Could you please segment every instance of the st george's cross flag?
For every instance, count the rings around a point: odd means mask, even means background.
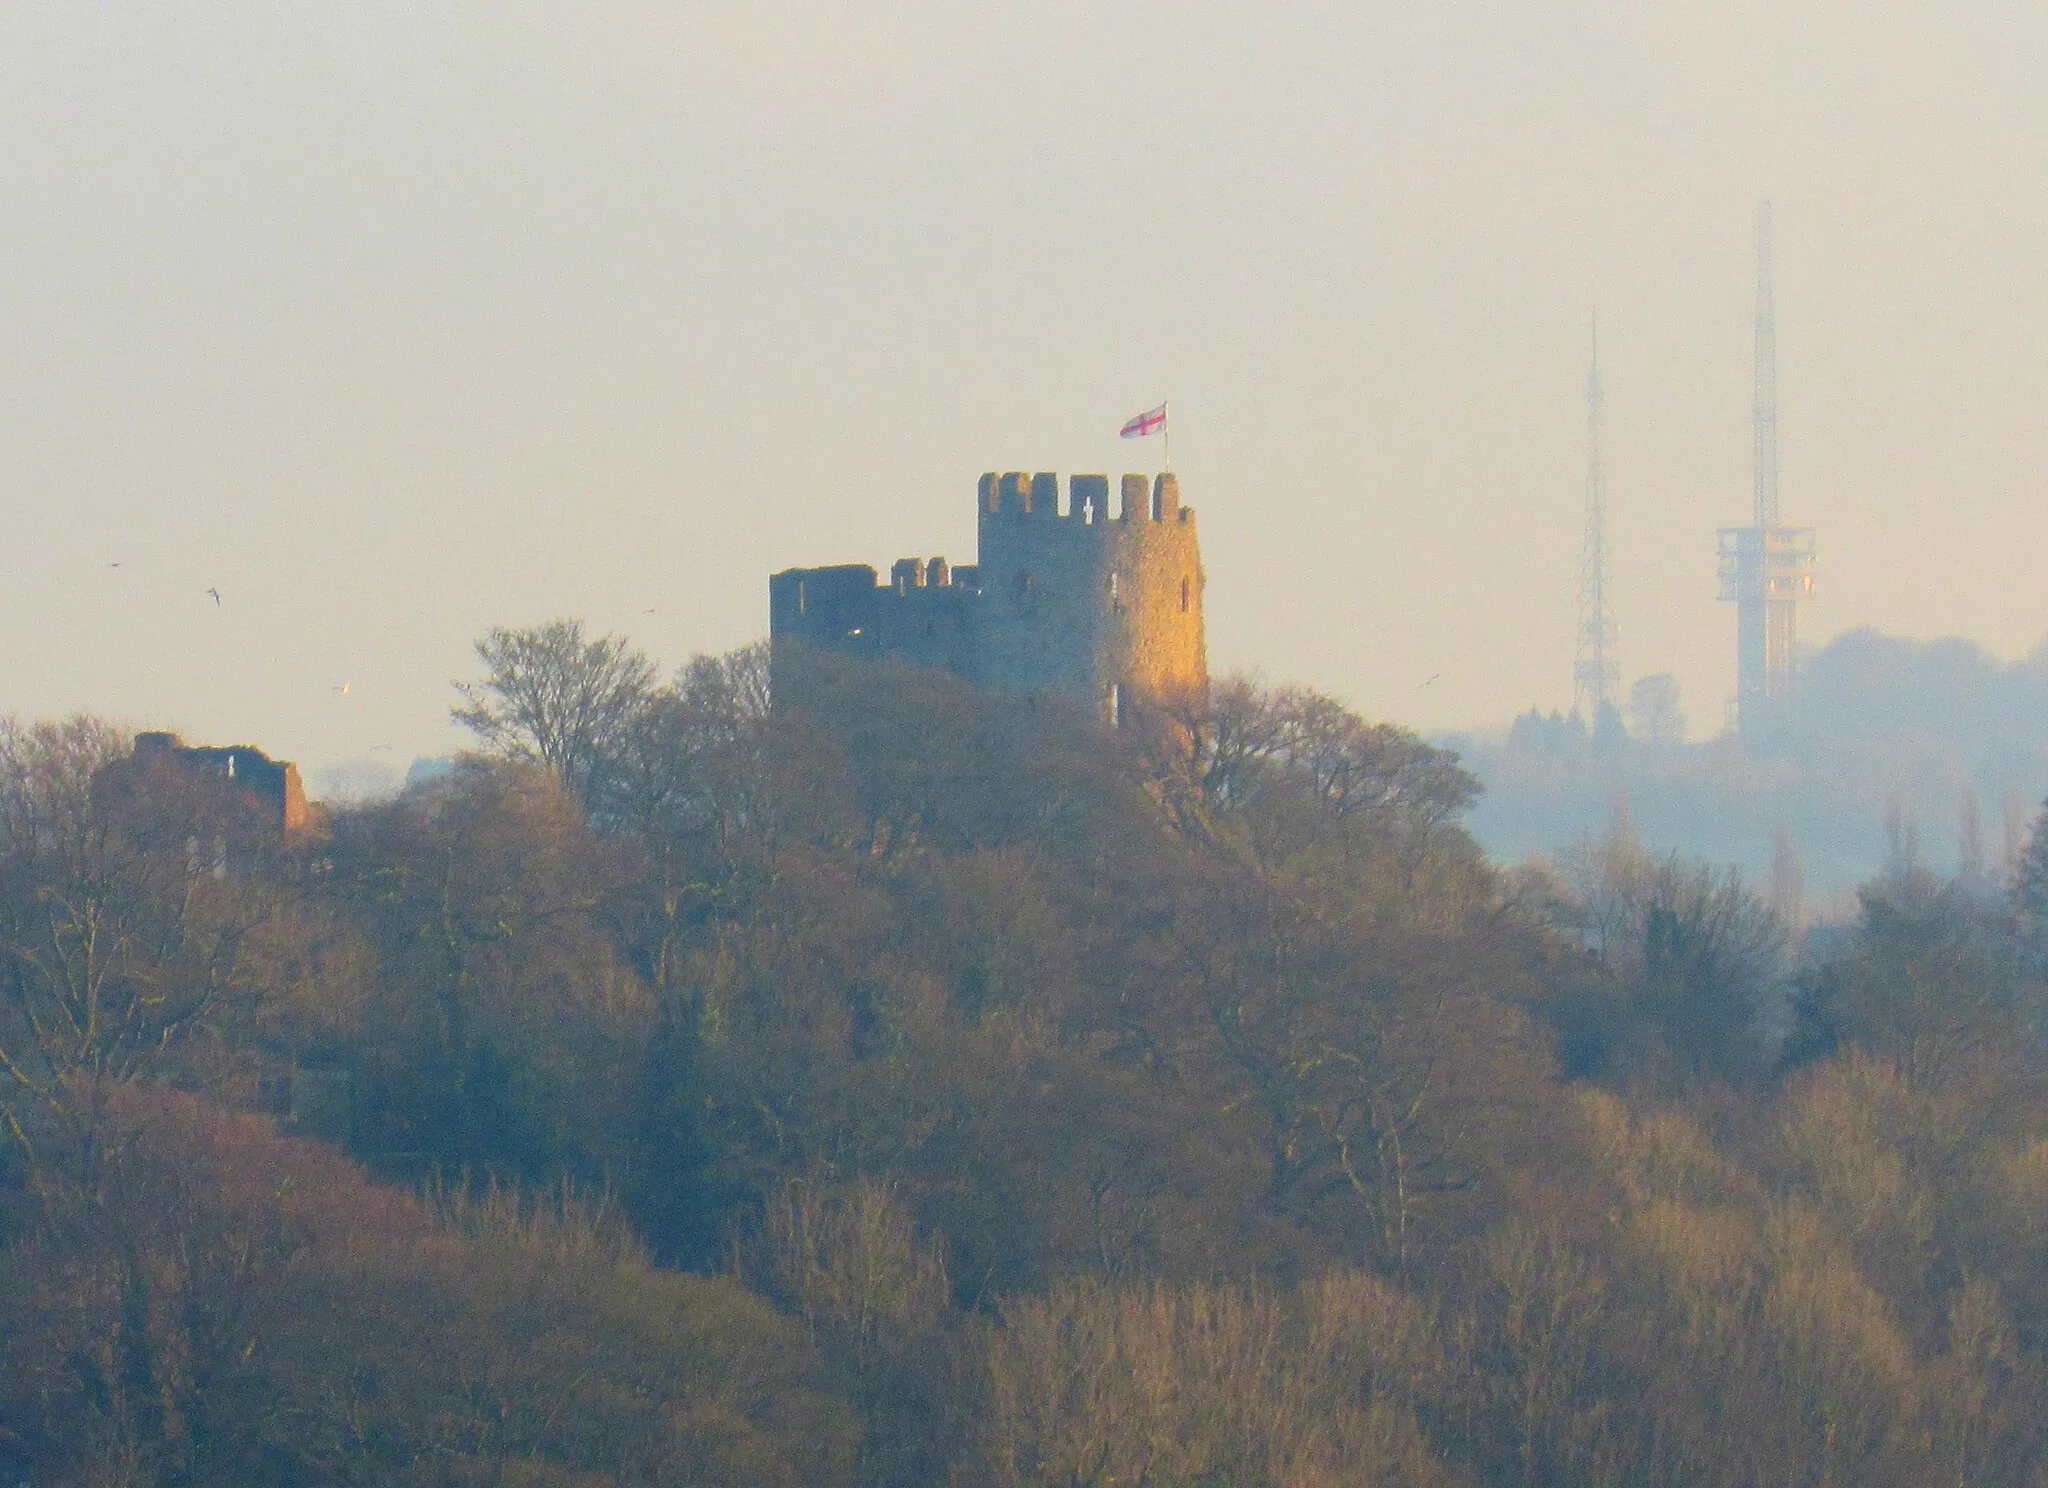
[[[1156,408],[1131,418],[1121,429],[1120,437],[1127,439],[1144,437],[1164,431],[1167,421],[1167,405],[1163,403]]]

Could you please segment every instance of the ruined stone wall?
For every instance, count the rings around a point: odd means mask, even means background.
[[[875,660],[891,660],[968,675],[971,667],[970,607],[975,597],[971,568],[953,571],[943,558],[898,560],[889,583],[879,583],[875,569],[865,564],[783,571],[770,577],[771,648],[792,644]]]
[[[149,793],[151,771],[169,770],[192,780],[219,783],[256,810],[283,840],[295,839],[312,827],[312,817],[299,772],[294,762],[274,760],[254,745],[186,746],[176,733],[147,730],[137,735],[131,757],[103,768],[94,788],[113,800],[137,801]]]

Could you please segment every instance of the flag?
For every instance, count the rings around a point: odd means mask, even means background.
[[[1156,408],[1131,418],[1121,429],[1120,437],[1127,439],[1144,437],[1164,431],[1167,421],[1167,406],[1163,403]]]

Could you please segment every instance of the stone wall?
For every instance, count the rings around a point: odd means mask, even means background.
[[[972,667],[971,607],[976,597],[972,568],[952,571],[943,558],[898,560],[889,583],[879,583],[875,568],[864,564],[789,570],[773,575],[770,581],[770,631],[772,648],[793,644],[875,660],[891,660],[969,675]]]
[[[160,772],[224,789],[227,799],[241,802],[282,839],[298,838],[312,827],[310,808],[295,763],[272,759],[255,745],[187,746],[175,732],[148,731],[137,734],[132,757],[103,768],[94,787],[108,801],[138,801],[152,790],[152,776]]]

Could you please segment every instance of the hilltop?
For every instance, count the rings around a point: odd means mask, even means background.
[[[2032,1482],[2048,1416],[2042,1005],[2048,840],[2028,850],[2015,899],[1908,868],[1867,885],[1855,924],[1804,951],[1766,901],[1721,871],[1610,835],[1545,871],[1500,868],[1465,828],[1480,784],[1455,755],[1310,690],[1219,681],[1205,699],[1128,709],[1119,728],[1074,698],[984,694],[943,673],[799,654],[801,705],[769,698],[764,647],[697,660],[667,678],[622,640],[564,624],[490,636],[461,710],[479,745],[453,769],[285,839],[235,816],[207,777],[159,795],[92,790],[133,741],[88,719],[0,730],[0,1043],[7,1139],[0,1165],[0,1464],[35,1483],[807,1484],[1341,1483]]]

